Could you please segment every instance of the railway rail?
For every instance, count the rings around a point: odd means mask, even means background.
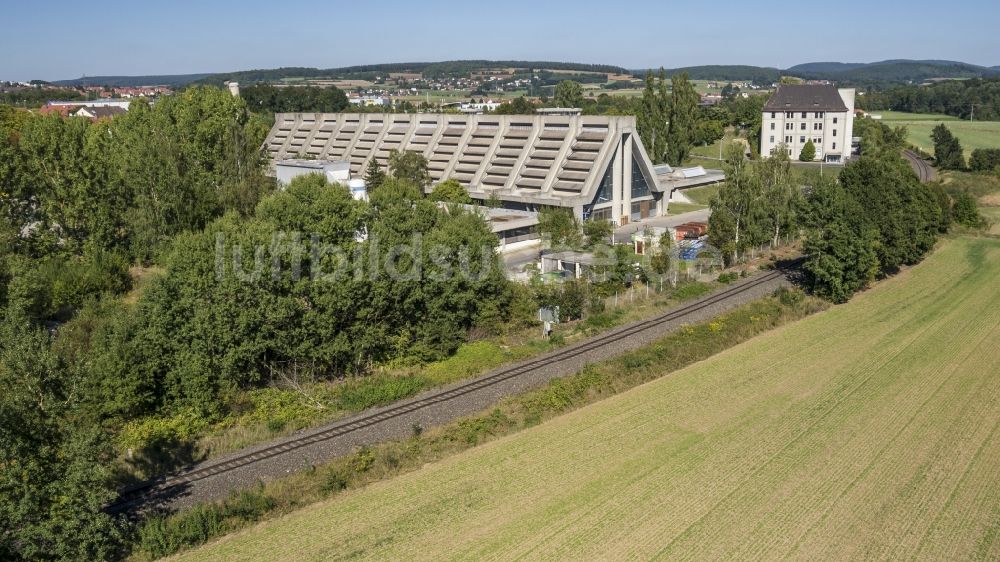
[[[441,403],[451,401],[464,396],[532,373],[589,352],[602,349],[671,321],[679,321],[764,285],[786,277],[790,268],[795,267],[798,261],[786,266],[751,278],[692,302],[645,320],[639,321],[535,358],[489,373],[478,378],[403,400],[392,405],[331,423],[303,434],[293,436],[242,454],[209,461],[125,489],[107,508],[112,512],[122,512],[144,508],[170,497],[172,492],[195,483],[290,453],[303,448],[362,430]]]
[[[911,150],[904,150],[903,155],[910,163],[911,166],[919,177],[920,181],[925,183],[933,180],[936,174],[934,168],[922,158]]]

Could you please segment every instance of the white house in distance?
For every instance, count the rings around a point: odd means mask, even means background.
[[[761,155],[768,156],[776,148],[783,144],[792,159],[798,158],[804,145],[811,139],[816,148],[815,160],[836,163],[844,162],[850,155],[853,130],[855,89],[840,88],[827,84],[810,85],[780,85],[764,106],[761,135]]]

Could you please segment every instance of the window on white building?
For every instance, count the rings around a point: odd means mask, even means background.
[[[776,118],[776,112],[771,112],[771,117],[772,119]]]
[[[832,149],[835,150],[837,146],[836,142],[832,143]]]
[[[794,123],[786,123],[786,130],[793,130],[794,128]]]
[[[775,130],[776,124],[772,122],[770,125],[770,129],[773,130]]]
[[[806,138],[805,136],[801,136],[799,142],[804,144],[806,142]]]
[[[800,128],[802,130],[806,130],[807,126],[806,123],[802,122]]]
[[[770,140],[769,142],[773,144],[775,142],[775,138],[772,134],[772,136],[770,136]]]
[[[807,116],[807,112],[801,112],[801,116],[802,118],[806,118]]]
[[[835,138],[837,135],[837,130],[833,130],[832,133]]]
[[[837,124],[838,123],[838,119],[839,118],[835,117],[833,119],[833,124]]]
[[[785,138],[785,142],[788,144],[790,144],[792,141],[793,137],[789,136],[786,136]]]

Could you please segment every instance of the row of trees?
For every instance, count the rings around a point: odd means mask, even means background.
[[[1000,120],[1000,78],[985,79],[953,80],[936,83],[928,86],[902,86],[882,91],[870,91],[858,98],[859,108],[867,110],[889,110],[919,113],[939,113],[959,117],[963,119]]]
[[[257,84],[240,88],[240,96],[246,101],[248,108],[252,111],[270,115],[275,113],[292,112],[342,112],[350,106],[347,96],[343,91],[335,87],[320,88],[312,86],[279,88],[266,84]]]
[[[725,122],[698,108],[700,98],[685,73],[677,74],[670,78],[671,87],[668,92],[665,71],[661,68],[658,76],[655,80],[651,72],[647,74],[645,87],[641,100],[635,107],[639,134],[647,151],[654,163],[666,162],[674,166],[680,165],[688,158],[692,146],[711,143],[723,137]]]
[[[793,238],[804,237],[804,251],[807,257],[804,269],[813,292],[836,302],[842,302],[880,276],[892,274],[902,267],[918,263],[932,248],[937,236],[956,222],[973,227],[981,225],[974,198],[966,193],[949,193],[939,184],[922,184],[900,154],[905,145],[906,129],[891,129],[878,122],[872,121],[861,126],[863,155],[846,166],[837,177],[813,175],[805,180],[805,190],[789,175],[789,164],[785,151],[779,148],[767,159],[755,164],[744,160],[741,147],[731,146],[726,155],[727,182],[711,202],[712,212],[709,233],[711,242],[723,251],[730,262],[741,260],[749,249],[766,244],[776,245],[784,234]]]
[[[79,90],[68,88],[47,88],[25,87],[16,87],[0,91],[0,104],[33,108],[42,106],[51,101],[58,100],[65,100],[70,101],[87,99],[86,95]]]
[[[712,211],[709,224],[710,242],[721,250],[730,264],[740,261],[748,250],[766,244],[777,245],[784,234],[791,234],[797,223],[797,214],[800,208],[801,194],[790,173],[790,161],[785,151],[777,150],[768,158],[754,165],[745,158],[743,145],[733,142],[726,148],[724,165],[727,176],[727,181],[710,203]]]

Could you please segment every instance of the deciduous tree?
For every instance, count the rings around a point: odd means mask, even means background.
[[[573,108],[580,108],[583,104],[583,95],[580,83],[572,80],[563,80],[555,87],[554,100],[558,107]]]

